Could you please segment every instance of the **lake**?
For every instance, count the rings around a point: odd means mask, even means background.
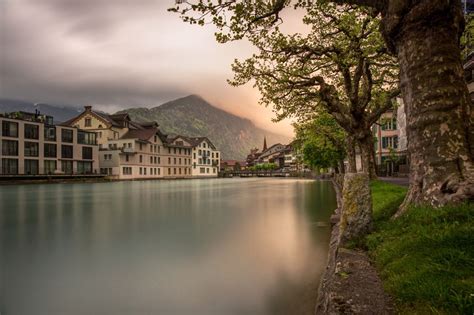
[[[329,218],[336,207],[335,193],[329,181],[271,178],[233,179],[174,180],[71,184],[47,184],[0,186],[0,315],[128,314],[313,314],[320,275],[325,267],[330,233]]]

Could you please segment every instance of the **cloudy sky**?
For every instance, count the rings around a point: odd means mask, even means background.
[[[243,58],[252,54],[253,48],[245,41],[223,45],[215,43],[212,27],[191,26],[182,22],[177,15],[166,12],[167,8],[173,4],[175,0],[0,0],[0,97],[60,104],[92,104],[109,112],[128,107],[151,107],[173,99],[191,94],[198,94],[223,109],[251,119],[258,125],[271,130],[289,135],[293,131],[288,121],[277,124],[271,122],[272,113],[270,109],[258,105],[258,92],[250,85],[236,88],[228,85],[225,79],[233,77],[229,66],[235,58]],[[289,17],[288,28],[296,17]]]

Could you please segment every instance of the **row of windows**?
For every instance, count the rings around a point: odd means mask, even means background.
[[[211,159],[199,158],[198,160],[198,164],[204,164],[211,165],[211,163],[217,164],[218,162],[218,160],[216,160],[212,161]]]
[[[139,167],[139,175],[161,175],[161,168],[153,168]],[[191,173],[190,169],[186,168],[168,168],[168,175],[190,175]],[[133,175],[133,171],[132,167],[122,167],[122,174],[125,175]]]
[[[198,155],[205,157],[218,158],[219,158],[219,153],[217,152],[212,152],[208,150],[203,150],[199,149],[198,151]],[[194,159],[196,159],[196,155],[194,152]]]
[[[202,167],[200,169],[200,173],[203,174],[209,174],[210,172],[210,168],[206,168]],[[213,173],[215,174],[216,172],[216,168],[212,168]]]
[[[12,140],[2,140],[2,155],[13,156],[18,156],[18,141]],[[24,156],[29,157],[39,157],[39,143],[35,142],[28,142],[24,141]],[[55,158],[57,157],[57,144],[44,143],[44,157]],[[61,158],[73,158],[73,146],[69,145],[61,145]],[[82,159],[93,159],[93,147],[82,147]]]
[[[191,149],[187,148],[172,148],[168,147],[168,154],[171,154],[173,151],[173,154],[180,154],[191,155]]]
[[[18,159],[2,158],[2,174],[9,175],[17,175],[19,171],[18,170]],[[39,175],[39,160],[25,159],[24,162],[24,174],[29,175]],[[92,174],[93,171],[92,162],[88,161],[77,161],[76,164],[77,168],[76,173],[79,174]],[[57,169],[57,161],[53,160],[44,160],[44,173],[49,175],[55,173]],[[61,161],[61,171],[66,174],[73,174],[73,161]]]
[[[14,122],[3,121],[2,126],[2,135],[9,137],[18,137],[18,123]],[[39,140],[39,125],[28,124],[24,123],[24,138],[28,139]],[[96,134],[91,132],[78,131],[78,143],[83,144],[92,145],[96,145]],[[44,139],[47,141],[56,141],[56,127],[44,127]],[[73,143],[73,129],[61,129],[61,141],[68,143]]]

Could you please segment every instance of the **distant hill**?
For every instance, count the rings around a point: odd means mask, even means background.
[[[180,134],[188,136],[206,136],[221,150],[223,159],[232,159],[243,160],[252,148],[256,147],[261,148],[263,144],[263,137],[267,136],[267,142],[269,146],[275,143],[288,143],[291,139],[285,136],[273,133],[257,127],[250,120],[232,114],[217,108],[198,96],[191,95],[161,105],[153,108],[132,108],[119,111],[129,113],[132,119],[138,121],[157,121],[162,131],[169,134]],[[21,111],[33,112],[37,109],[43,114],[54,116],[55,122],[63,122],[77,115],[83,111],[83,106],[71,106],[36,103],[0,98],[0,113],[4,112]]]
[[[263,144],[263,139],[265,135],[269,145],[279,142],[284,144],[289,142],[290,138],[285,136],[273,133],[257,127],[250,120],[232,114],[217,108],[198,96],[194,95],[190,95],[152,108],[134,108],[126,109],[119,112],[127,112],[133,120],[140,121],[148,121],[153,120],[158,122],[161,128],[165,133],[176,134],[180,134],[188,136],[207,136],[221,151],[224,159],[232,159],[243,160],[249,152],[251,148],[256,147],[261,148]]]
[[[38,110],[43,114],[53,116],[55,122],[62,122],[67,120],[77,115],[82,112],[83,108],[79,107],[60,105],[54,105],[42,103],[35,103],[24,101],[17,100],[5,99],[0,98],[0,113],[17,111],[34,112]]]

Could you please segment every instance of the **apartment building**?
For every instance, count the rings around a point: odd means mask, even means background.
[[[377,123],[373,125],[372,129],[376,139],[375,148],[375,156],[376,164],[384,171],[382,172],[390,175],[395,172],[408,173],[407,163],[407,147],[406,124],[406,117],[402,100],[397,98],[398,105],[396,109],[390,110],[383,114]]]
[[[95,133],[72,127],[54,125],[53,117],[37,113],[16,112],[7,114],[0,114],[1,133],[0,140],[2,149],[0,153],[0,175],[75,175],[98,174],[99,168],[98,147]]]
[[[156,122],[137,123],[131,120],[128,114],[122,114],[110,115],[95,111],[89,106],[85,106],[84,112],[63,124],[70,126],[75,126],[95,132],[100,146],[99,163],[101,173],[114,178],[123,179],[180,178],[191,178],[191,148],[190,144],[175,137],[171,138],[161,132]]]
[[[175,140],[186,144],[186,146],[191,148],[191,173],[193,177],[217,177],[220,169],[220,162],[221,154],[210,140],[206,137],[193,137],[177,136]]]

